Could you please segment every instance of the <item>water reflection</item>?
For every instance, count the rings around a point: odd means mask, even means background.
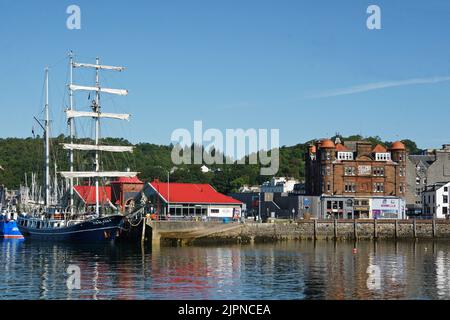
[[[109,244],[105,245],[72,245],[57,243],[0,241],[0,298],[5,299],[259,299],[450,299],[450,245],[445,242],[319,242],[293,242],[271,245],[204,247],[149,247],[144,250],[138,245]],[[78,265],[81,271],[81,290],[69,290],[65,284],[68,276],[66,272],[68,265]],[[368,279],[375,274],[373,270],[379,271],[380,279]]]

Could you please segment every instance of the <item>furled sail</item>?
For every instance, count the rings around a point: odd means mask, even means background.
[[[122,89],[116,89],[97,87],[85,86],[75,85],[71,84],[73,85],[69,85],[70,90],[76,91],[78,90],[91,91],[95,91],[99,92],[106,93],[114,94],[124,96],[128,94],[128,90]]]
[[[73,63],[73,67],[81,67],[92,68],[110,70],[118,71],[122,71],[126,68],[122,67],[118,66],[119,67],[113,66],[99,65],[95,64],[83,63]]]
[[[75,144],[62,144],[64,149],[69,150],[73,150],[94,151],[98,151],[117,152],[133,152],[133,146],[113,146],[97,145]]]
[[[82,111],[66,110],[66,115],[69,120],[69,118],[84,117],[103,118],[107,118],[123,120],[129,120],[130,116],[130,114],[126,114],[106,113],[99,113],[86,111]]]
[[[94,172],[96,171],[91,172],[85,171],[87,172],[75,171],[72,172],[68,171],[63,171],[65,172],[60,172],[60,173],[63,177],[68,179],[75,178],[80,178],[111,177],[129,177],[129,178],[137,176],[138,172],[122,172],[114,171]]]

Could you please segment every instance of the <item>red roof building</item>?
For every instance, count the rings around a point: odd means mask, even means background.
[[[146,183],[143,190],[150,207],[148,211],[162,215],[166,215],[170,212],[170,216],[194,216],[225,217],[233,218],[232,217],[240,214],[243,203],[237,200],[216,191],[211,185],[207,184],[179,183],[171,183],[154,181],[150,183]],[[136,201],[141,201],[141,199],[136,199]]]
[[[161,195],[161,196],[165,201],[169,201],[171,203],[187,203],[210,204],[242,204],[241,202],[231,197],[222,194],[216,191],[211,185],[207,184],[176,183],[170,183],[154,181],[149,184]]]

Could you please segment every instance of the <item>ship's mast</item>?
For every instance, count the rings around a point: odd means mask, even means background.
[[[96,215],[100,215],[99,186],[100,178],[107,177],[135,177],[139,172],[100,171],[100,151],[121,153],[126,152],[133,152],[133,146],[112,146],[100,145],[100,118],[106,118],[122,120],[129,120],[130,114],[108,113],[101,112],[100,101],[100,93],[105,93],[122,96],[126,96],[129,91],[121,89],[104,88],[100,86],[99,72],[102,70],[123,71],[124,67],[100,65],[100,59],[96,58],[96,64],[74,62],[72,54],[70,52],[70,60],[71,66],[69,91],[70,89],[70,108],[66,111],[66,115],[69,120],[68,123],[70,127],[71,136],[71,140],[70,144],[63,143],[63,148],[70,150],[70,171],[60,172],[63,177],[70,180],[71,194],[71,200],[73,197],[73,178],[95,178]],[[74,118],[83,117],[93,118],[95,122],[95,144],[73,144]],[[73,171],[73,150],[90,151],[95,151],[95,171]],[[72,98],[74,93],[79,90],[84,91],[95,91],[96,95],[91,107],[93,111],[88,111],[74,110]],[[86,86],[73,84],[72,71],[76,68],[94,68],[96,71],[96,80],[95,86]],[[71,206],[73,209],[73,201],[72,199]]]
[[[45,205],[47,209],[50,204],[50,170],[49,165],[50,167],[49,160],[50,156],[49,151],[49,122],[49,84],[48,77],[49,71],[48,66],[45,70],[45,127]]]
[[[56,159],[54,162],[54,188],[53,192],[54,200],[54,204],[57,205],[58,203],[58,188],[57,169],[58,168],[57,166]]]
[[[73,67],[74,69],[73,60],[73,53],[71,50],[69,54],[70,60],[70,79],[69,92],[70,104],[69,108],[72,112],[73,108],[73,92],[72,88],[73,82]],[[73,182],[73,178],[69,178],[70,198],[70,207],[71,213],[73,216],[74,212],[74,199]],[[73,118],[69,118],[68,121],[69,133],[70,139],[70,143],[73,144],[74,131],[73,122]],[[70,172],[73,172],[74,166],[73,167],[74,160],[74,156],[73,149],[69,149],[69,160]]]
[[[99,149],[98,151],[99,138],[100,117],[95,117],[95,144],[97,148],[95,152],[95,171],[97,174],[100,170],[99,159]],[[98,217],[99,213],[99,178],[97,175],[95,179],[96,197],[96,214]],[[100,113],[100,107],[99,103],[100,99],[100,93],[99,89],[96,93],[95,103],[92,108],[94,113]],[[97,66],[96,71],[96,87],[100,89],[99,76],[99,69]],[[96,61],[96,65],[99,66],[99,59],[97,56]]]

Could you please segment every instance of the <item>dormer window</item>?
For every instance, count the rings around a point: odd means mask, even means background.
[[[388,153],[376,153],[375,156],[375,160],[378,161],[390,161],[391,159],[391,154],[387,152]]]
[[[337,155],[338,160],[353,160],[353,152],[338,152]]]

